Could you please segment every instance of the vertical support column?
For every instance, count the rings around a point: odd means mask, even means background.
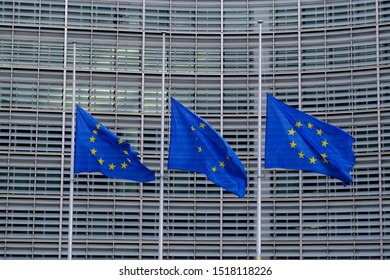
[[[160,159],[160,186],[159,209],[159,252],[158,257],[159,255],[159,260],[163,260],[163,234],[164,202],[164,145],[165,137],[164,139],[165,129],[165,65],[166,61],[165,56],[165,42],[166,32],[163,32],[162,45],[163,43],[162,52],[162,81],[161,104],[161,129],[160,148],[161,152]]]
[[[301,64],[302,60],[301,55],[301,36],[302,38],[301,29],[301,0],[297,1],[298,28],[298,32],[297,36],[298,40],[297,44],[298,52],[297,57],[298,55],[298,98],[299,110],[302,110],[302,78],[301,74],[302,70]],[[299,170],[299,227],[299,253],[300,259],[303,259],[303,188],[303,174],[302,170]]]
[[[60,180],[61,184],[60,186],[60,190],[59,213],[60,214],[59,221],[59,242],[58,249],[59,247],[58,255],[58,259],[61,259],[62,251],[62,234],[63,212],[63,205],[64,183],[65,156],[65,149],[66,127],[66,98],[67,78],[66,80],[67,72],[67,52],[68,36],[67,32],[68,20],[68,0],[65,0],[64,7],[64,42],[63,47],[64,45],[63,56],[63,76],[62,111],[62,124],[61,147],[61,164],[60,171],[61,169]]]
[[[223,111],[223,103],[224,81],[224,17],[224,9],[223,0],[221,0],[220,9],[220,65],[220,128],[220,132],[223,137],[223,128],[224,130],[223,121],[224,116]],[[220,235],[220,242],[219,246],[220,250],[220,259],[223,259],[223,203],[223,191],[221,187],[220,192],[220,202],[219,209],[220,229],[219,227]]]
[[[72,99],[72,119],[71,142],[71,153],[70,172],[70,176],[69,199],[69,215],[68,238],[68,259],[71,260],[72,258],[72,254],[73,232],[73,208],[74,174],[74,168],[75,146],[75,137],[76,123],[75,108],[76,104],[75,100],[76,78],[76,43],[73,43],[73,66]]]
[[[379,173],[378,171],[379,202],[379,206],[380,232],[379,230],[380,236],[380,257],[382,260],[384,255],[383,244],[383,213],[382,208],[383,210],[382,189],[383,187],[382,182],[383,178],[382,177],[382,143],[381,120],[381,96],[380,73],[380,58],[379,35],[379,5],[377,0],[375,5],[376,15],[376,67],[377,99],[377,121],[378,143],[378,167]]]
[[[259,28],[259,58],[258,73],[259,71],[258,80],[258,84],[259,88],[258,95],[258,130],[257,141],[258,139],[257,150],[258,163],[257,166],[257,213],[256,236],[256,251],[257,259],[261,259],[261,225],[262,227],[261,219],[262,215],[261,214],[261,208],[262,204],[261,201],[262,197],[261,194],[262,176],[261,172],[262,168],[261,160],[262,161],[262,127],[261,122],[262,124],[262,28],[263,20],[258,20]]]

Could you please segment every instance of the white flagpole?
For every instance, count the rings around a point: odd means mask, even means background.
[[[163,235],[164,203],[164,144],[165,122],[165,59],[165,41],[166,31],[161,34],[163,35],[162,42],[163,46],[162,51],[162,81],[161,104],[161,133],[160,146],[161,153],[160,160],[160,188],[159,209],[159,240],[158,259],[161,260],[163,259]]]
[[[262,25],[263,21],[258,19],[259,29],[259,67],[258,71],[259,71],[258,81],[259,85],[258,100],[258,141],[257,154],[258,158],[257,167],[257,223],[256,248],[257,258],[261,260],[261,190],[262,180],[261,176],[262,176],[261,172],[262,168],[261,162],[262,158],[262,151],[261,147],[262,143],[262,131],[261,127],[262,117]]]
[[[75,100],[76,78],[76,43],[73,43],[73,74],[72,97],[72,118],[71,141],[71,153],[70,172],[70,176],[69,199],[69,213],[68,236],[68,259],[71,260],[72,258],[72,254],[73,232],[73,200],[74,178],[74,164],[75,142]]]

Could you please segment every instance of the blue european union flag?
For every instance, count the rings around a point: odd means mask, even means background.
[[[117,178],[145,182],[151,181],[155,178],[154,173],[143,165],[139,160],[136,152],[132,150],[131,145],[114,134],[79,106],[77,104],[76,111],[76,125],[75,148],[75,174],[85,172],[99,172],[108,177]]]
[[[206,175],[209,180],[226,190],[233,193],[242,198],[245,197],[247,181],[247,177],[245,169],[236,155],[226,142],[212,126],[171,97],[171,123],[170,144],[168,162],[168,168],[202,173]]]
[[[344,131],[334,126],[328,124],[316,118],[289,106],[267,94],[267,106],[265,148],[265,168],[281,168],[310,171],[328,175],[342,181],[344,185],[352,181],[352,177],[349,173],[355,163],[355,156],[352,147],[354,141],[353,137]]]

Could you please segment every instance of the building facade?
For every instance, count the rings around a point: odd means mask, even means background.
[[[65,259],[67,255],[69,208],[72,72],[73,46],[76,42],[76,102],[119,136],[130,142],[144,164],[155,172],[157,179],[149,184],[107,178],[98,174],[81,174],[76,176],[74,192],[73,259],[157,259],[159,246],[160,158],[164,154],[165,166],[169,147],[169,95],[173,97],[214,126],[236,152],[248,174],[247,198],[240,199],[216,186],[200,174],[164,169],[163,259],[256,259],[257,179],[257,151],[259,76],[259,29],[258,20],[262,20],[261,75],[263,99],[267,90],[280,100],[345,130],[355,137],[356,164],[352,172],[354,182],[345,187],[337,180],[319,174],[297,171],[261,169],[261,257],[265,259],[390,259],[390,57],[390,1],[280,0],[193,0],[189,1],[167,0],[96,0],[92,1],[56,0],[0,1],[0,259]],[[166,62],[165,66],[166,114],[165,130],[161,126],[162,68],[162,32],[166,32]],[[165,135],[164,149],[161,153],[161,132]]]

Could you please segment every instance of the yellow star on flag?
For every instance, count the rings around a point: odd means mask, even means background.
[[[321,155],[323,159],[324,163],[329,163],[327,159],[327,157],[326,153],[325,153],[321,154]]]
[[[292,148],[296,148],[297,144],[293,141],[291,142],[290,143],[290,147]]]

